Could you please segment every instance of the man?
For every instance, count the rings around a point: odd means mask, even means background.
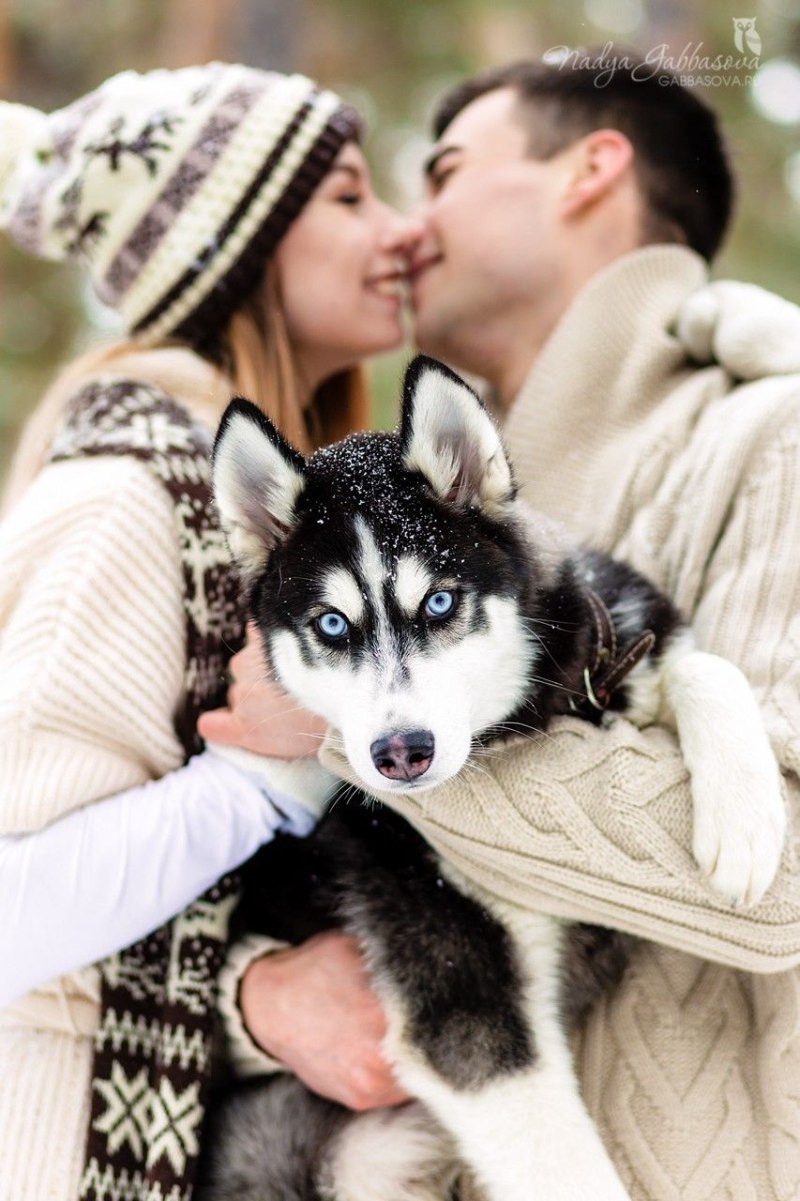
[[[446,96],[437,114],[420,241],[411,266],[416,339],[422,349],[486,380],[526,498],[586,540],[626,558],[668,592],[693,623],[700,644],[739,663],[756,689],[785,778],[791,821],[797,819],[800,677],[800,351],[775,336],[777,326],[797,320],[776,298],[735,285],[698,293],[727,226],[733,185],[713,116],[693,94],[619,70],[603,88],[592,69],[523,64],[473,80]],[[674,736],[659,728],[638,731],[622,718],[606,730],[561,718],[543,745],[512,745],[491,767],[492,779],[461,779],[436,791],[436,805],[423,810],[412,796],[402,810],[457,867],[506,898],[575,919],[603,922],[646,938],[618,990],[598,1005],[576,1043],[577,1062],[587,1103],[634,1201],[784,1199],[800,1196],[800,996],[798,900],[793,844],[768,898],[753,910],[732,911],[699,879],[693,866],[690,788]],[[265,1031],[264,1013],[245,974],[241,1001],[252,1032]]]

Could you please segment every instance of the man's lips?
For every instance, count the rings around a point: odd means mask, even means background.
[[[433,266],[441,262],[443,255],[438,254],[429,254],[413,259],[410,265],[409,274],[409,278],[412,285],[416,282],[419,277]]]
[[[443,256],[439,254],[431,254],[413,260],[410,266],[409,275],[410,296],[412,308],[416,309],[422,298],[421,290],[432,269],[442,262]]]

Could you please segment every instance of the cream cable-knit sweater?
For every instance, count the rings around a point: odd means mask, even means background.
[[[0,554],[0,833],[34,831],[72,808],[157,778],[182,763],[184,752],[173,731],[173,714],[183,686],[185,637],[180,556],[169,496],[143,463],[117,457],[52,464],[43,468],[3,523]],[[95,969],[72,974],[0,1011],[0,1201],[76,1201],[88,1113],[93,1034],[98,1018],[99,985]],[[193,354],[171,349],[116,358],[106,373],[145,380],[183,401],[198,418],[213,425],[230,396],[230,385]],[[36,472],[38,448],[32,448],[18,475]]]
[[[538,358],[510,414],[505,434],[527,501],[569,525],[581,538],[625,557],[672,595],[691,619],[701,645],[740,663],[757,691],[773,744],[785,773],[791,830],[779,877],[765,899],[752,911],[734,912],[702,882],[691,857],[691,805],[686,775],[674,738],[661,729],[638,730],[622,719],[602,730],[572,719],[559,719],[537,745],[521,741],[453,783],[418,796],[385,798],[418,826],[441,853],[481,886],[507,900],[571,918],[610,924],[655,941],[642,945],[619,989],[596,1008],[576,1048],[587,1103],[635,1201],[796,1201],[800,1196],[800,901],[798,858],[800,717],[800,340],[774,351],[773,308],[756,303],[765,294],[744,288],[717,328],[714,308],[688,332],[711,354],[728,358],[739,380],[715,362],[702,369],[690,363],[671,329],[681,306],[706,275],[694,253],[677,247],[650,247],[620,259],[591,281],[567,312]],[[324,755],[329,767],[352,776],[331,743]]]

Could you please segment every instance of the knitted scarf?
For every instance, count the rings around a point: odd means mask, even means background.
[[[224,954],[229,916],[237,897],[236,879],[227,876],[167,925],[101,964],[101,1018],[95,1042],[90,1125],[80,1201],[188,1201],[191,1192],[210,1068],[215,982]],[[238,589],[218,521],[210,503],[209,438],[184,410],[157,387],[123,379],[92,382],[77,394],[52,450],[52,461],[99,455],[120,455],[138,457],[158,478],[172,499],[183,567],[186,644],[184,701],[174,721],[187,756],[200,749],[194,727],[200,712],[224,702],[226,661],[241,643],[243,628]]]

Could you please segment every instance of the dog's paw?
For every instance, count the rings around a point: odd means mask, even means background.
[[[695,859],[714,890],[738,907],[748,907],[758,903],[771,885],[778,869],[786,834],[786,810],[779,783],[773,780],[751,781],[751,790],[744,792],[741,780],[734,789],[718,781],[705,801],[695,786],[695,810],[693,848]]]
[[[667,692],[677,724],[684,760],[690,773],[694,808],[693,848],[696,861],[714,889],[735,906],[750,906],[760,901],[776,876],[785,840],[786,816],[780,771],[754,694],[742,672],[735,665],[719,656],[694,649],[690,642],[682,642],[669,652],[665,666]]]

